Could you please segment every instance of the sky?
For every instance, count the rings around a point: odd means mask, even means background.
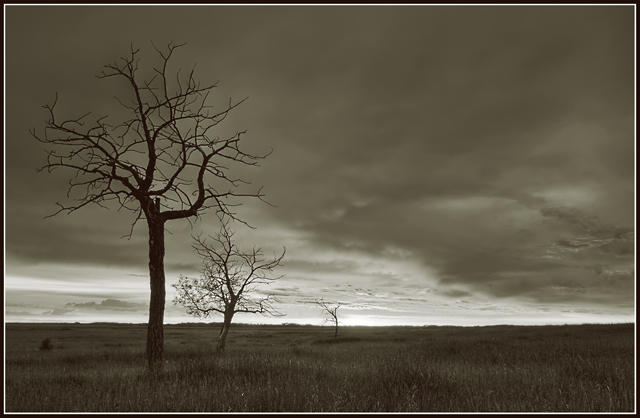
[[[256,294],[274,294],[286,316],[275,318],[237,314],[234,322],[323,324],[323,315],[315,300],[340,302],[339,317],[343,325],[524,325],[635,322],[635,6],[5,6],[5,322],[147,322],[149,301],[148,238],[145,222],[139,222],[128,240],[133,213],[94,206],[44,219],[57,211],[56,202],[71,203],[65,196],[73,171],[37,172],[46,162],[45,148],[28,133],[31,128],[41,132],[49,115],[41,106],[52,103],[57,93],[60,117],[75,118],[87,112],[116,119],[121,108],[114,98],[129,95],[125,85],[112,79],[97,79],[104,66],[115,62],[133,47],[140,48],[140,67],[148,71],[160,63],[152,45],[187,44],[176,51],[171,70],[194,68],[201,84],[219,83],[210,100],[215,107],[247,98],[220,126],[221,134],[245,130],[244,148],[259,155],[274,150],[258,167],[230,167],[234,174],[251,183],[242,189],[251,192],[261,187],[270,206],[256,199],[242,199],[236,213],[255,229],[234,222],[237,244],[243,248],[261,247],[267,256],[286,248],[286,257],[275,273],[284,277]],[[167,285],[165,323],[197,321],[172,302],[178,276],[198,277],[202,261],[192,249],[193,235],[216,233],[220,223],[212,210],[194,224],[181,219],[167,223],[165,266]]]

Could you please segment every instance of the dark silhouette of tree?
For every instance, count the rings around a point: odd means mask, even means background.
[[[338,334],[338,330],[339,322],[337,312],[338,308],[341,306],[341,302],[329,302],[322,300],[315,302],[322,307],[322,312],[326,317],[325,322],[329,322],[334,323],[335,327],[334,339],[336,339]]]
[[[137,214],[127,237],[131,237],[135,225],[141,218],[146,220],[149,236],[149,268],[151,293],[146,353],[151,371],[161,368],[163,353],[163,322],[165,303],[164,242],[165,222],[192,217],[197,220],[202,213],[211,208],[234,219],[232,207],[241,204],[227,199],[234,197],[256,197],[262,200],[261,188],[254,193],[240,193],[237,187],[248,182],[229,176],[229,166],[234,164],[257,165],[257,161],[269,155],[256,156],[241,150],[240,144],[243,131],[222,139],[214,134],[214,128],[224,120],[228,114],[246,99],[234,104],[230,102],[215,113],[206,101],[217,83],[203,87],[194,78],[194,68],[183,76],[179,69],[173,76],[169,69],[169,64],[175,50],[183,45],[169,44],[165,52],[151,43],[162,59],[152,78],[145,80],[138,75],[138,50],[131,48],[130,55],[113,64],[106,65],[99,79],[117,78],[126,80],[131,93],[128,98],[115,98],[131,117],[114,125],[107,123],[107,115],[89,122],[89,113],[75,119],[58,119],[54,112],[58,99],[57,93],[53,105],[44,106],[50,114],[43,135],[37,135],[35,129],[30,133],[39,141],[54,148],[49,150],[47,163],[40,170],[72,169],[74,176],[70,181],[67,197],[76,201],[68,206],[57,203],[59,210],[50,216],[63,212],[71,213],[90,204],[102,206],[108,202],[115,202],[119,209],[126,209]]]
[[[215,350],[224,349],[228,332],[234,315],[238,312],[277,316],[285,316],[273,307],[274,297],[270,294],[266,296],[255,296],[260,286],[270,284],[284,276],[272,276],[274,268],[280,265],[286,251],[286,247],[280,256],[274,255],[273,260],[266,260],[263,256],[261,248],[254,247],[249,251],[241,251],[233,240],[234,233],[229,227],[230,220],[221,220],[221,229],[214,237],[209,236],[215,243],[209,244],[200,236],[194,237],[195,243],[193,247],[203,260],[203,266],[200,278],[189,278],[181,275],[177,284],[171,284],[178,291],[173,303],[185,306],[188,313],[197,317],[207,317],[211,314],[219,313],[223,315],[223,323]]]

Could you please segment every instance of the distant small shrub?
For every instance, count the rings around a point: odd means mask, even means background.
[[[53,347],[50,338],[45,338],[41,343],[41,345],[39,349],[42,351],[47,350],[51,350]]]

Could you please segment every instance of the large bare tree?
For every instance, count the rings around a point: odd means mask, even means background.
[[[162,50],[153,45],[159,56],[160,65],[154,68],[153,75],[143,79],[138,74],[139,50],[132,47],[129,55],[112,64],[106,65],[99,79],[124,79],[130,91],[129,97],[115,97],[127,116],[116,124],[107,123],[107,115],[93,120],[88,115],[70,119],[57,118],[55,110],[58,96],[52,105],[46,105],[49,115],[43,134],[37,134],[35,128],[31,133],[36,139],[49,146],[47,163],[40,170],[68,169],[74,172],[67,195],[74,202],[68,205],[56,204],[60,207],[52,216],[62,212],[71,213],[92,203],[104,207],[106,202],[113,202],[120,209],[124,208],[136,213],[128,238],[140,219],[146,220],[149,237],[150,304],[146,353],[150,369],[158,371],[163,359],[163,321],[166,295],[164,266],[165,244],[165,222],[186,218],[197,219],[207,208],[236,219],[232,207],[241,204],[231,197],[256,197],[262,200],[261,187],[257,192],[243,193],[237,187],[248,182],[230,176],[229,167],[234,164],[253,165],[270,154],[258,156],[243,151],[240,146],[243,131],[221,138],[215,133],[215,129],[243,100],[234,104],[230,101],[217,112],[208,103],[209,94],[218,84],[203,86],[194,79],[194,69],[184,74],[168,68],[176,49],[182,46],[171,43]]]
[[[281,263],[286,251],[286,247],[280,256],[274,255],[272,259],[264,259],[261,248],[254,247],[249,251],[242,251],[233,240],[234,233],[229,226],[230,220],[221,220],[221,230],[214,236],[208,236],[214,242],[210,244],[200,236],[194,237],[195,241],[193,247],[203,260],[203,265],[200,278],[189,278],[181,275],[178,282],[171,285],[178,291],[173,303],[185,306],[188,313],[197,317],[207,317],[211,314],[219,313],[223,315],[223,322],[217,344],[216,350],[224,349],[228,332],[234,315],[238,313],[248,313],[277,316],[285,315],[276,310],[273,305],[274,299],[272,294],[267,295],[261,294],[259,288],[274,282],[284,276],[273,276],[273,270]]]

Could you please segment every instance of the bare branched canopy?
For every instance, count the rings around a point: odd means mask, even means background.
[[[329,302],[322,299],[316,302],[322,309],[322,313],[326,316],[325,322],[329,322],[333,323],[335,327],[335,331],[334,338],[337,338],[338,332],[339,321],[337,311],[341,304],[340,302]]]
[[[241,251],[233,240],[234,233],[229,226],[230,220],[223,220],[220,231],[214,236],[208,236],[214,242],[208,243],[206,238],[200,236],[194,237],[195,243],[193,247],[203,260],[203,265],[200,278],[188,278],[181,275],[178,283],[172,285],[178,292],[174,302],[186,307],[188,313],[198,317],[206,317],[215,312],[223,314],[232,306],[234,314],[239,312],[278,316],[284,315],[276,310],[272,304],[274,295],[259,297],[255,296],[259,288],[272,283],[284,276],[272,276],[274,268],[279,266],[284,257],[286,250],[285,248],[280,256],[274,254],[274,258],[269,260],[264,258],[261,248],[254,247],[248,252]]]
[[[161,59],[161,65],[154,69],[155,75],[149,80],[140,80],[137,73],[139,60],[136,56],[139,50],[131,49],[130,55],[113,64],[107,64],[99,79],[124,78],[131,87],[131,95],[128,99],[115,98],[132,116],[116,125],[111,125],[106,115],[92,123],[86,122],[90,113],[74,119],[59,120],[55,113],[58,97],[53,104],[44,106],[50,113],[43,135],[37,135],[34,129],[31,134],[42,142],[56,147],[48,151],[48,162],[42,169],[50,172],[60,167],[75,170],[75,176],[70,182],[68,196],[75,199],[76,204],[66,205],[58,204],[59,210],[51,216],[63,211],[72,212],[92,203],[102,206],[105,202],[116,201],[120,207],[137,212],[136,223],[143,215],[150,216],[148,209],[158,197],[163,211],[155,214],[164,221],[195,216],[213,206],[220,212],[234,218],[230,203],[225,199],[234,196],[249,196],[262,198],[261,189],[251,194],[241,194],[234,189],[245,181],[229,176],[228,163],[254,165],[269,154],[258,156],[247,153],[239,147],[244,130],[224,139],[214,135],[212,129],[222,122],[228,114],[247,99],[234,104],[230,101],[224,109],[215,112],[207,103],[209,95],[218,84],[202,86],[194,78],[194,69],[182,76],[179,69],[173,77],[168,70],[169,62],[175,50],[183,45],[169,44],[167,53],[155,48]]]
[[[274,276],[273,272],[283,259],[287,248],[278,256],[275,252],[272,259],[266,259],[261,249],[254,246],[250,251],[242,251],[233,240],[234,232],[229,228],[230,219],[225,220],[221,219],[221,230],[214,236],[209,236],[212,242],[210,243],[200,236],[194,237],[195,243],[193,247],[203,260],[200,278],[189,278],[181,275],[178,282],[171,285],[178,291],[173,303],[183,305],[189,314],[198,317],[207,317],[211,314],[219,313],[225,316],[218,349],[224,348],[224,340],[232,319],[236,313],[248,313],[272,316],[285,316],[274,307],[275,297],[271,294],[265,295],[262,288],[278,280],[284,276]]]

